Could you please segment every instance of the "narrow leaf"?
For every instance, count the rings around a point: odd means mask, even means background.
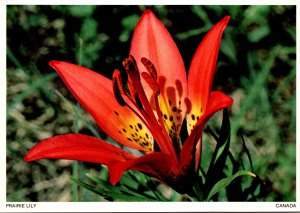
[[[100,191],[100,187],[102,192],[108,192],[114,194],[127,194],[131,196],[139,197],[140,199],[151,200],[155,200],[157,199],[152,196],[150,196],[146,194],[143,192],[138,191],[137,189],[130,186],[124,183],[122,183],[119,187],[115,187],[110,184],[106,181],[91,175],[87,173],[86,176],[90,179],[97,183],[97,185]]]
[[[256,177],[256,175],[248,171],[242,170],[232,176],[225,178],[222,179],[215,184],[209,194],[207,198],[208,201],[216,194],[221,190],[226,187],[235,179],[240,176],[244,175],[248,175],[254,177]]]
[[[153,201],[155,200],[151,199],[145,197],[129,195],[130,194],[123,193],[120,191],[116,191],[110,190],[100,189],[97,187],[90,185],[79,180],[77,180],[73,178],[71,178],[72,181],[85,188],[88,190],[93,192],[105,198],[112,198],[113,200],[126,201]]]
[[[245,151],[247,156],[250,163],[251,169],[252,172],[253,170],[253,165],[251,156],[249,151],[247,147],[242,133],[240,134],[243,144],[243,151]]]
[[[223,171],[228,156],[230,143],[230,124],[229,117],[227,109],[223,109],[223,119],[219,137],[216,138],[217,142],[217,144],[215,150],[213,154],[209,168],[207,172],[207,176],[205,184],[205,195],[207,196],[213,185],[214,186],[221,178],[225,177]]]

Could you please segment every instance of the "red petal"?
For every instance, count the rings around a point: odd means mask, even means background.
[[[134,156],[106,142],[96,138],[85,135],[79,134],[67,134],[65,135],[60,135],[49,138],[42,141],[36,144],[27,154],[24,159],[27,162],[42,159],[61,159],[78,160],[88,162],[104,164],[108,164],[114,162],[122,162],[130,159],[134,159]]]
[[[164,26],[150,10],[146,10],[140,19],[135,29],[131,45],[130,54],[133,55],[137,62],[138,66],[141,71],[145,70],[145,68],[140,61],[142,57],[149,59],[154,65],[158,73],[158,81],[161,93],[159,97],[159,101],[161,110],[168,118],[165,122],[169,133],[174,122],[175,123],[177,136],[178,136],[183,119],[185,115],[186,108],[184,105],[184,101],[187,91],[187,85],[186,74],[183,61],[178,49],[171,36]],[[146,93],[149,100],[153,92],[152,91],[144,80],[141,81],[146,89]],[[172,116],[173,119],[168,119]]]
[[[83,67],[66,62],[56,61],[51,61],[49,64],[57,71],[67,86],[68,88],[80,103],[92,116],[100,127],[102,129],[111,137],[118,142],[130,147],[143,150],[148,150],[152,148],[152,137],[146,138],[146,132],[150,137],[151,135],[146,127],[134,113],[126,107],[119,105],[115,98],[113,91],[112,81],[93,71]],[[140,136],[148,142],[150,148],[142,148],[134,139],[138,140],[132,136],[136,131],[137,128]],[[140,135],[141,132],[138,127],[142,127],[143,133],[144,134]]]
[[[211,29],[206,35],[203,39],[196,51],[193,57],[189,71],[188,78],[188,98],[192,104],[191,110],[187,116],[188,129],[189,133],[196,122],[196,119],[192,119],[192,117],[195,118],[199,117],[200,118],[206,109],[215,71],[221,38],[224,30],[228,23],[230,18],[229,16],[226,16]]]
[[[142,172],[148,175],[156,178],[164,182],[168,182],[171,177],[180,173],[180,167],[172,157],[168,155],[163,153],[153,152],[153,153],[145,155],[139,158],[131,160],[124,162],[118,162],[108,165],[110,180],[111,184],[114,185],[118,182],[125,171],[130,170],[134,170]]]
[[[231,106],[233,102],[232,98],[228,97],[228,96],[221,92],[215,91],[216,92],[211,92],[209,98],[206,110],[202,116],[198,121],[196,125],[192,131],[190,135],[184,143],[180,154],[181,165],[184,167],[190,168],[193,164],[194,159],[195,155],[194,156],[195,151],[195,147],[201,136],[207,121],[208,121],[211,116],[216,112],[224,108]]]

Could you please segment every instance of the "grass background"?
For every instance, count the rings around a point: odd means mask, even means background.
[[[234,100],[234,104],[230,111],[232,134],[231,151],[237,155],[242,146],[239,135],[243,134],[247,146],[251,154],[254,170],[264,182],[265,193],[260,201],[295,201],[296,175],[296,22],[296,6],[118,6],[31,6],[7,6],[7,165],[7,201],[92,201],[103,200],[99,197],[71,183],[70,176],[78,177],[84,180],[86,172],[105,175],[104,168],[98,165],[61,160],[43,160],[32,163],[24,163],[22,159],[33,145],[42,139],[62,133],[77,132],[107,138],[104,134],[70,94],[53,69],[48,66],[48,61],[52,59],[67,61],[83,65],[111,78],[113,68],[120,68],[122,59],[128,56],[132,33],[139,17],[146,8],[152,9],[165,25],[173,37],[188,68],[195,50],[207,30],[225,15],[231,15],[231,20],[224,34],[213,87],[230,95]],[[214,144],[206,137],[203,158],[204,167]],[[219,126],[218,115],[208,125]],[[173,200],[185,200],[182,196],[176,195]],[[168,192],[167,188],[162,185],[162,190]],[[220,200],[226,200],[226,196],[221,196]]]

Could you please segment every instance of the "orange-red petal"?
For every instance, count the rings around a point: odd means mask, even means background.
[[[122,162],[126,161],[130,159],[135,159],[135,156],[132,155],[102,140],[90,136],[79,134],[67,134],[56,136],[43,140],[35,145],[27,154],[24,159],[27,162],[42,159],[65,159],[104,164],[110,164],[114,162]]]
[[[207,105],[206,110],[202,116],[198,121],[192,131],[190,135],[184,143],[181,151],[180,156],[181,165],[189,169],[194,169],[195,152],[195,148],[197,143],[201,137],[202,133],[207,122],[212,115],[216,112],[220,110],[231,106],[233,102],[232,98],[221,92],[215,91],[210,93],[209,99]]]
[[[191,103],[191,109],[188,113],[187,118],[188,132],[190,133],[193,127],[197,121],[202,115],[206,111],[207,103],[211,89],[217,61],[221,39],[223,32],[229,21],[230,17],[226,16],[211,29],[206,35],[203,39],[196,51],[193,57],[190,67],[188,77],[188,98]]]
[[[187,93],[187,83],[186,74],[183,61],[177,47],[168,31],[156,16],[150,10],[146,10],[140,19],[134,31],[133,37],[131,45],[130,54],[133,55],[137,62],[139,68],[142,72],[146,69],[141,62],[141,58],[144,57],[150,60],[154,65],[157,71],[158,77],[158,81],[160,88],[159,103],[163,114],[166,119],[164,121],[168,131],[173,136],[178,137],[183,119],[185,115],[186,107],[183,103]],[[147,83],[142,79],[142,83],[146,91],[146,95],[150,101],[153,92]]]
[[[127,106],[121,106],[116,100],[114,94],[112,81],[93,71],[83,67],[69,63],[60,61],[51,61],[49,64],[57,71],[69,89],[79,102],[90,114],[95,120],[100,127],[102,129],[111,137],[118,142],[127,146],[137,149],[148,151],[152,151],[153,147],[153,138],[146,126],[141,121],[138,116],[131,111]]]
[[[172,177],[179,174],[181,170],[178,164],[175,159],[165,153],[153,152],[153,153],[145,155],[139,158],[131,160],[124,162],[118,162],[108,165],[109,173],[109,179],[111,184],[114,185],[119,181],[125,171],[130,170],[134,170],[139,171],[148,175],[156,178],[163,182],[169,182]]]

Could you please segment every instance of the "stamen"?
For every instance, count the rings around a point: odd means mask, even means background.
[[[121,71],[117,69],[115,69],[113,73],[113,77],[111,78],[115,79],[118,85],[118,87],[122,95],[125,95],[126,94],[125,85],[126,85],[128,80],[126,75],[125,79],[121,74]]]
[[[145,72],[142,72],[141,74],[143,78],[153,91],[154,95],[157,96],[160,94],[160,90],[159,86],[157,82],[152,76]]]
[[[141,61],[148,71],[153,78],[157,81],[158,76],[157,73],[156,69],[152,62],[146,58],[143,57],[142,56]]]
[[[113,86],[113,90],[115,97],[117,101],[121,106],[125,106],[126,104],[126,103],[122,96],[123,92],[125,95],[125,91],[121,82],[123,81],[120,78],[120,71],[116,69],[113,74],[113,78],[112,80]]]
[[[143,106],[140,99],[139,100],[138,94],[133,85],[129,80],[128,83],[128,87],[131,97],[133,97],[138,108],[141,110],[143,109]]]
[[[131,81],[128,81],[128,88],[131,96],[134,97],[137,93],[137,92],[133,85]]]
[[[141,74],[143,78],[153,91],[154,95],[155,109],[157,113],[159,123],[162,131],[165,136],[165,137],[169,137],[174,144],[173,139],[168,133],[166,129],[165,122],[164,122],[162,113],[160,107],[158,99],[158,97],[160,93],[160,88],[157,81],[157,72],[152,62],[146,58],[142,57],[141,61],[148,71],[150,73],[144,72],[141,73]],[[175,149],[178,158],[179,155],[179,152],[176,150]]]
[[[154,92],[154,96],[156,100],[156,111],[158,112],[159,122],[157,119],[146,95],[143,86],[141,82],[140,73],[135,60],[132,55],[128,58],[123,61],[123,65],[128,75],[128,80],[127,82],[128,88],[127,92],[124,88],[124,84],[120,84],[118,87],[118,83],[117,79],[122,79],[117,72],[113,81],[115,94],[118,101],[126,103],[122,97],[121,92],[125,92],[125,94],[130,102],[139,110],[140,114],[138,113],[128,104],[127,105],[131,110],[135,112],[139,117],[143,116],[142,119],[152,134],[159,146],[162,151],[176,157],[176,153],[168,135],[165,129],[162,117],[157,98],[160,92],[159,86],[157,82],[157,73],[155,68],[153,64],[147,59],[142,59],[143,63],[149,72],[150,76],[147,72],[141,74],[142,76],[149,85]]]
[[[123,61],[123,65],[126,71],[130,77],[130,78],[134,78],[139,81],[140,81],[140,73],[139,73],[137,65],[135,60],[133,56],[130,55],[129,58],[124,59]]]
[[[141,105],[142,103],[143,108],[147,113],[150,117],[149,117],[152,122],[156,120],[149,102],[146,96],[145,92],[141,83],[140,74],[135,60],[133,56],[130,55],[128,59],[123,60],[123,65],[126,71],[127,72],[133,87],[135,88],[133,89],[137,92]]]

